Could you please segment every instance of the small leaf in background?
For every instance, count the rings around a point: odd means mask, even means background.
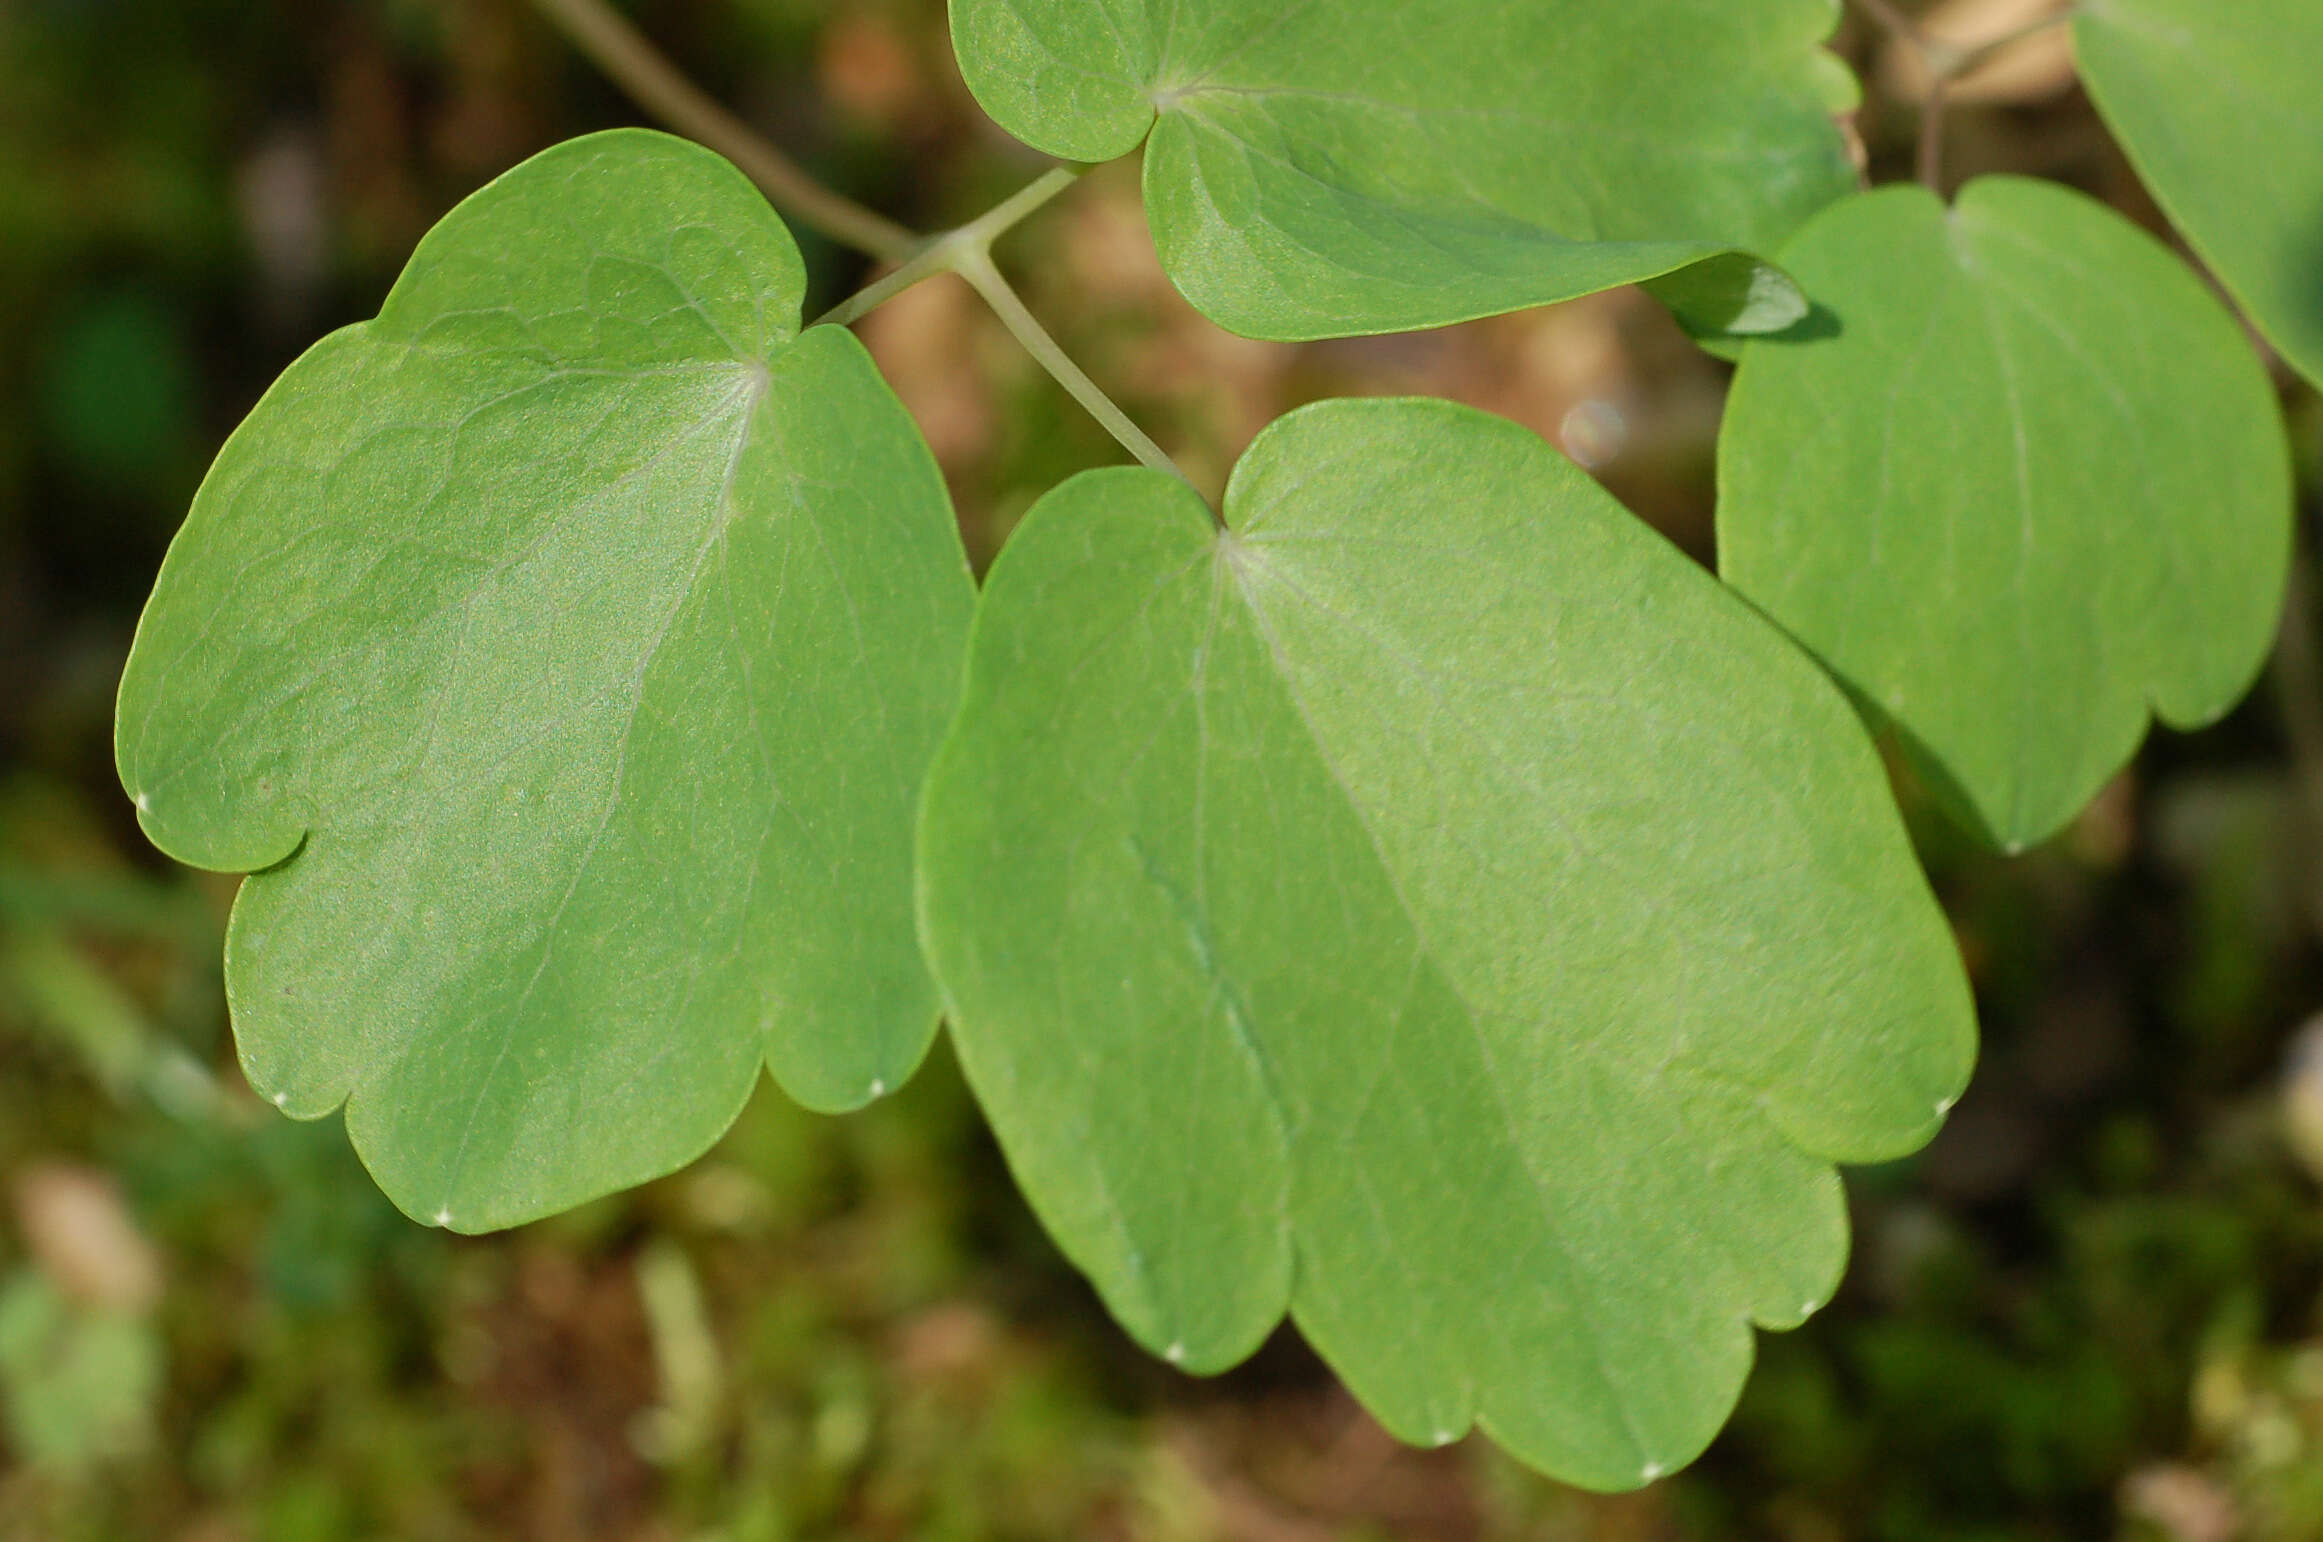
[[[1819,217],[1782,255],[1832,319],[1828,336],[1751,346],[1737,376],[1720,445],[1720,571],[1817,654],[1889,723],[1958,815],[1996,844],[2013,851],[2063,827],[2136,750],[2151,712],[2177,728],[2209,723],[2242,697],[2271,646],[2283,597],[2291,505],[2287,456],[2271,383],[2231,318],[2183,263],[2115,213],[2052,184],[1996,177],[1970,184],[1950,211],[1917,187],[1857,197]]]
[[[2323,389],[2323,83],[2323,7],[2312,0],[2081,0],[2073,27],[2082,75],[2099,111],[2162,206],[2260,330],[2306,379]]]
[[[1173,281],[1213,321],[1254,338],[1301,339],[1442,325],[1654,278],[1688,324],[1706,331],[1773,331],[1798,318],[1802,302],[1788,279],[1738,251],[1766,251],[1854,182],[1833,114],[1853,102],[1853,81],[1820,46],[1836,15],[1827,0],[1584,0],[1570,4],[1478,7],[1469,0],[955,0],[953,31],[967,82],[1001,126],[1039,148],[1074,160],[1107,161],[1145,145],[1145,193],[1154,238]]]
[[[631,1430],[632,1441],[647,1460],[666,1466],[680,1465],[697,1455],[715,1434],[722,1387],[720,1348],[706,1309],[700,1276],[683,1247],[665,1237],[650,1244],[639,1255],[636,1266],[637,1289],[651,1341],[661,1395],[660,1404],[639,1414]]]
[[[977,621],[965,705],[932,773],[922,829],[922,924],[968,1075],[1038,1213],[1137,1339],[1185,1368],[1212,1372],[1246,1356],[1287,1311],[1384,1425],[1410,1442],[1444,1443],[1478,1423],[1528,1463],[1587,1486],[1630,1489],[1692,1458],[1729,1410],[1753,1353],[1750,1325],[1795,1326],[1835,1287],[1847,1241],[1835,1161],[1888,1159],[1920,1145],[1966,1080],[1975,1036],[1964,977],[1859,722],[1813,662],[1526,430],[1448,402],[1326,402],[1270,427],[1236,470],[1223,533],[1183,485],[1142,469],[1087,473],[1043,499],[999,557]]]
[[[150,1441],[152,1416],[162,1393],[165,1346],[150,1317],[78,1304],[37,1271],[21,1271],[0,1277],[0,1403],[10,1447],[30,1468],[74,1472],[132,1453]]]
[[[800,334],[801,259],[786,229],[739,173],[709,152],[666,136],[627,130],[569,142],[522,165],[457,208],[421,245],[377,320],[331,335],[292,367],[222,452],[165,564],[123,680],[116,757],[147,833],[195,866],[248,871],[227,944],[229,990],[244,1064],[262,1095],[301,1118],[347,1103],[349,1133],[390,1196],[415,1217],[470,1231],[515,1223],[674,1169],[711,1144],[769,1063],[787,1090],[819,1109],[854,1107],[903,1081],[931,1041],[936,1008],[910,925],[911,826],[922,773],[954,700],[972,590],[942,481],[924,443],[853,337],[833,327]]]
[[[13,1029],[69,1046],[93,1075],[115,1098],[128,1095],[154,1062],[155,1036],[138,1004],[102,966],[83,951],[63,927],[8,913],[10,907],[0,905],[0,1022]]]
[[[73,1472],[128,1453],[146,1442],[163,1378],[163,1345],[149,1314],[162,1292],[162,1266],[153,1247],[138,1230],[110,1179],[91,1169],[44,1163],[27,1166],[10,1183],[19,1234],[37,1266],[0,1278],[0,1406],[13,1454],[35,1469]]]

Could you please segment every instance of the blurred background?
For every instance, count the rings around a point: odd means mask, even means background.
[[[2323,622],[2305,576],[2271,674],[2229,722],[2196,737],[2162,736],[2067,836],[2015,863],[1978,854],[1903,792],[1980,990],[1987,1048],[1975,1087],[1925,1155],[1849,1175],[1859,1243],[1845,1291],[1803,1331],[1769,1339],[1732,1427],[1698,1466],[1635,1497],[1584,1497],[1518,1471],[1479,1440],[1425,1456],[1394,1447],[1287,1332],[1240,1372],[1198,1383],[1132,1349],[1026,1214],[943,1051],[906,1093],[846,1121],[815,1119],[763,1094],[716,1152],[678,1176],[513,1234],[462,1240],[404,1222],[370,1186],[335,1121],[296,1126],[256,1104],[235,1069],[217,971],[231,880],[174,869],[143,844],[110,770],[111,696],[140,602],[211,453],[271,379],[324,330],[370,315],[419,235],[462,194],[556,139],[639,118],[519,0],[0,0],[0,1539],[335,1542],[345,1539],[1117,1539],[1324,1542],[1328,1539],[2314,1539],[2323,1529]],[[1691,553],[1708,557],[1714,437],[1726,374],[1630,291],[1438,333],[1291,348],[1239,341],[1198,319],[1159,275],[1127,165],[1091,175],[1000,253],[1069,348],[1210,488],[1270,417],[1321,394],[1434,392],[1510,415],[1558,442]],[[1039,170],[979,114],[951,67],[940,0],[639,0],[631,14],[704,84],[844,190],[923,229],[978,213]],[[945,466],[979,565],[1041,490],[1118,453],[950,278],[909,291],[861,329]],[[2161,225],[2075,86],[2062,34],[2048,34],[1963,85],[1951,117],[1951,175],[2008,169],[2063,179]],[[1908,175],[1920,80],[1858,27],[1842,39],[1870,86],[1858,129],[1872,175]],[[1948,37],[1993,37],[2039,9],[2016,0],[1950,0],[1927,13]],[[2323,405],[2285,384],[2312,535]],[[808,240],[817,311],[862,281],[856,258]]]

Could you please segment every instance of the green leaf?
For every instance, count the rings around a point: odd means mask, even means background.
[[[1739,249],[1766,250],[1854,182],[1832,114],[1852,102],[1853,81],[1818,45],[1837,20],[1834,0],[1585,0],[1492,7],[1465,0],[952,0],[954,39],[969,86],[1000,124],[1038,148],[1076,160],[1111,160],[1147,141],[1143,183],[1152,231],[1168,273],[1195,306],[1223,326],[1256,338],[1300,339],[1437,326],[1708,266],[1671,282],[1664,296],[1698,330],[1777,331],[1804,312],[1795,286]]]
[[[1835,206],[1783,253],[1832,320],[1820,340],[1758,342],[1745,350],[1721,442],[1720,560],[1726,578],[1794,633],[1888,721],[1965,821],[2009,850],[2043,839],[2071,819],[2136,750],[2151,711],[2180,728],[2212,721],[2244,693],[2275,635],[2290,540],[2288,451],[2270,382],[2230,316],[2166,249],[2094,201],[2045,183],[1996,178],[1971,183],[1950,212],[1919,188],[1889,189]]]
[[[2081,71],[2099,110],[2168,214],[2265,335],[2308,380],[2323,389],[2323,7],[2314,0],[2083,0],[2074,26]]]
[[[1186,487],[1137,468],[1087,473],[1042,500],[1000,556],[979,609],[963,710],[932,771],[921,831],[921,924],[969,1077],[1039,1215],[1139,1341],[1193,1371],[1246,1356],[1286,1311],[1391,1431],[1439,1443],[1479,1422],[1520,1457],[1564,1479],[1630,1488],[1692,1457],[1718,1427],[1748,1369],[1752,1323],[1793,1326],[1835,1287],[1846,1245],[1836,1161],[1892,1158],[1922,1143],[1964,1082],[1974,1048],[1969,1000],[1947,929],[1912,861],[1876,757],[1840,692],[1785,639],[1528,432],[1447,402],[1343,400],[1307,409],[1269,428],[1235,472],[1224,533]]]
[[[576,140],[528,161],[461,205],[424,240],[376,320],[331,335],[290,368],[223,450],[165,564],[122,683],[116,755],[147,832],[167,852],[202,867],[248,871],[227,942],[228,982],[243,1061],[258,1089],[295,1116],[320,1117],[345,1100],[350,1135],[389,1195],[410,1214],[467,1231],[516,1223],[673,1169],[706,1148],[742,1106],[764,1060],[791,1094],[820,1109],[856,1106],[908,1076],[932,1036],[936,1005],[912,932],[911,830],[921,776],[955,700],[973,590],[933,458],[855,340],[840,328],[798,331],[803,269],[789,233],[737,171],[684,141],[631,130]]]
[[[0,1277],[0,1406],[9,1440],[25,1467],[37,1473],[86,1475],[149,1444],[166,1377],[166,1348],[160,1331],[147,1314],[91,1306],[74,1300],[38,1272],[24,1270]]]

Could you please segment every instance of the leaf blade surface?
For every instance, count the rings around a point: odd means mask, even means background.
[[[672,1169],[700,1153],[738,1111],[764,1063],[804,1102],[851,1107],[910,1073],[934,1030],[934,1001],[910,929],[910,833],[920,776],[952,702],[972,592],[933,459],[851,335],[797,330],[803,273],[790,235],[740,174],[708,152],[665,136],[620,130],[546,151],[462,204],[424,241],[376,320],[334,334],[293,365],[222,452],[165,564],[123,681],[117,748],[122,777],[157,845],[192,864],[248,872],[228,936],[228,982],[240,1051],[255,1086],[290,1113],[315,1118],[346,1102],[351,1136],[389,1195],[416,1217],[472,1231],[515,1223]]]
[[[1785,251],[1836,321],[1836,336],[1753,347],[1742,362],[1721,439],[1720,560],[1723,574],[1811,648],[1873,709],[1902,730],[1908,748],[1969,826],[2010,850],[2046,838],[2071,819],[2136,750],[2151,713],[2180,728],[2210,722],[2242,696],[2270,646],[2281,601],[2291,525],[2288,459],[2272,389],[2231,318],[2170,252],[2082,195],[2018,178],[1972,182],[1950,212],[1918,188],[1887,189],[1830,210]]]
[[[2323,10],[2299,0],[2244,0],[2231,6],[2196,0],[2089,0],[2073,22],[2080,67],[2094,100],[2156,198],[2262,332],[2306,379],[2323,389],[2323,92],[2316,89],[2317,61],[2323,59]]]
[[[1852,98],[1844,70],[1818,47],[1837,17],[1827,0],[1767,0],[1710,8],[1667,0],[1581,0],[1563,5],[1480,8],[1461,0],[1104,0],[954,0],[954,41],[971,88],[1002,126],[1043,150],[1078,160],[1111,160],[1146,142],[1145,195],[1154,236],[1169,276],[1206,316],[1246,336],[1288,340],[1431,327],[1708,267],[1666,287],[1665,299],[1701,330],[1768,331],[1790,324],[1804,308],[1787,279],[1743,252],[1767,250],[1854,182],[1831,114]]]
[[[967,1070],[1037,1211],[1135,1337],[1181,1365],[1213,1371],[1246,1355],[1287,1311],[1391,1431],[1425,1444],[1481,1424],[1527,1461],[1578,1483],[1630,1488],[1692,1457],[1729,1408],[1750,1358],[1749,1324],[1794,1325],[1833,1288],[1846,1245],[1834,1160],[1892,1156],[1923,1141],[1965,1078],[1974,1035],[1962,978],[1859,725],[1809,660],[1526,432],[1445,402],[1330,402],[1271,427],[1236,471],[1223,535],[1192,496],[1151,472],[1102,472],[1065,484],[1030,515],[993,571],[975,629],[966,702],[932,774],[922,822],[921,921]]]

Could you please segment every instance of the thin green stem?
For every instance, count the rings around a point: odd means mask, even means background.
[[[535,7],[564,33],[568,40],[643,107],[671,127],[728,157],[750,177],[774,203],[829,238],[886,261],[905,261],[922,245],[917,234],[823,185],[769,141],[688,79],[606,0],[533,0]]]
[[[1083,372],[1032,314],[980,246],[962,247],[953,268],[982,296],[1011,334],[1076,401],[1143,465],[1182,480],[1188,480],[1174,462]]]
[[[810,325],[851,325],[895,296],[925,280],[955,268],[955,251],[940,240],[928,243],[916,254],[815,319]]]
[[[639,103],[674,128],[727,156],[759,185],[778,206],[830,237],[898,266],[827,314],[816,323],[849,324],[905,289],[942,271],[958,272],[980,294],[1019,343],[1104,427],[1143,464],[1184,480],[1176,465],[1063,351],[991,262],[990,243],[1071,185],[1079,170],[1057,166],[975,221],[929,240],[822,185],[772,144],[688,79],[605,0],[532,0],[536,8]]]
[[[977,219],[926,242],[897,267],[820,317],[814,324],[850,324],[915,284],[945,271],[959,274],[986,302],[1013,337],[1102,426],[1141,463],[1185,481],[1183,472],[1065,352],[1036,318],[993,263],[989,252],[994,241],[1074,183],[1081,169],[1059,165]]]
[[[1053,167],[1015,194],[954,233],[956,239],[986,247],[1070,187],[1081,177],[1084,167],[1061,165]]]
[[[815,320],[814,325],[849,325],[903,291],[938,273],[956,271],[960,253],[973,248],[988,251],[991,243],[1072,185],[1082,173],[1082,168],[1059,165],[977,219],[928,241],[904,262]]]

